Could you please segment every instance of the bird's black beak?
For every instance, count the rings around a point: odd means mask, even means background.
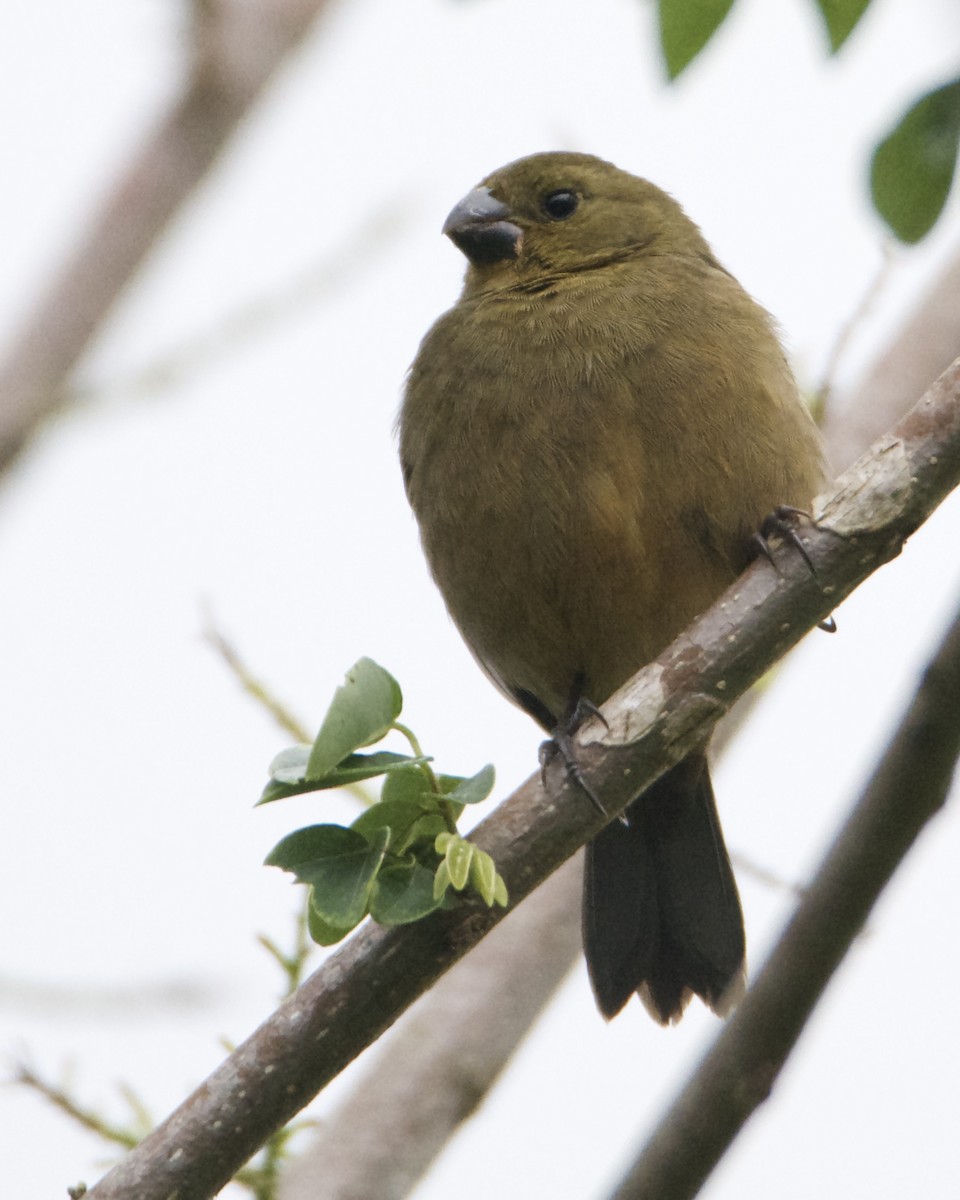
[[[495,198],[487,187],[479,187],[468,194],[452,210],[444,223],[442,232],[449,237],[474,265],[487,264],[517,257],[521,246],[524,231],[505,218],[511,216],[508,206]]]

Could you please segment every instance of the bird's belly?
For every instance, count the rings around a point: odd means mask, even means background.
[[[557,718],[562,714],[576,685],[593,701],[602,702],[641,666],[652,658],[733,579],[732,570],[710,557],[682,523],[636,485],[613,472],[580,464],[563,486],[544,487],[542,478],[502,489],[497,505],[469,503],[469,488],[463,493],[464,503],[448,511],[445,530],[424,528],[425,549],[451,614],[477,658],[503,690],[515,698],[520,691],[530,693]]]

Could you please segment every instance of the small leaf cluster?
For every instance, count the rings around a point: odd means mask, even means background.
[[[870,186],[874,207],[899,240],[914,244],[927,234],[939,218],[952,187],[960,142],[960,79],[951,79],[929,90],[913,102],[873,151],[870,169]],[[656,0],[661,51],[669,80],[675,80],[703,50],[731,12],[735,0]],[[869,7],[871,0],[813,0],[825,27],[831,53],[837,53],[849,38]]]
[[[656,0],[661,49],[669,78],[673,80],[698,56],[728,16],[735,0]],[[832,54],[838,52],[859,22],[872,0],[813,0],[825,26]]]
[[[507,889],[491,857],[460,835],[456,824],[465,807],[488,798],[494,783],[494,769],[488,765],[471,777],[435,774],[412,732],[398,720],[402,710],[402,693],[394,677],[373,661],[364,657],[347,673],[345,682],[337,691],[312,746],[296,746],[276,756],[260,804],[307,792],[334,789],[382,775],[381,796],[348,827],[331,823],[308,826],[283,838],[266,857],[266,864],[283,868],[309,887],[308,926],[312,939],[323,946],[338,942],[368,915],[383,926],[411,923],[452,902],[451,892],[473,891],[489,905],[507,905]],[[412,754],[365,750],[394,730],[402,734],[411,746]]]

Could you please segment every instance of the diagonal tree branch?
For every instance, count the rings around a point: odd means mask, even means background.
[[[815,580],[796,554],[782,553],[782,573],[760,561],[661,655],[617,693],[604,708],[608,729],[595,720],[581,739],[581,762],[612,815],[703,739],[713,723],[745,689],[881,564],[897,555],[906,540],[960,480],[960,359],[892,430],[844,475],[825,505],[817,527],[804,531],[804,543],[818,573]],[[367,925],[303,984],[221,1067],[134,1151],[88,1193],[92,1200],[200,1200],[215,1193],[273,1130],[284,1124],[501,918],[477,902],[398,929]],[[530,779],[475,831],[474,841],[494,857],[518,902],[601,828],[604,818],[558,776],[546,794],[538,778]]]
[[[688,1200],[694,1196],[753,1112],[766,1099],[817,1002],[868,917],[871,908],[928,821],[943,807],[960,751],[960,616],[958,612],[900,725],[863,794],[770,957],[746,997],[614,1193],[611,1200]]]
[[[579,898],[582,885],[579,857],[565,863],[409,1010],[355,1090],[321,1124],[312,1144],[282,1174],[278,1200],[344,1200],[348,1197],[374,1197],[378,1200],[399,1200],[408,1194],[461,1124],[470,1117],[571,967],[580,948]]]
[[[9,467],[41,424],[63,404],[65,382],[126,284],[202,178],[281,65],[331,0],[205,0],[196,4],[194,56],[184,89],[107,198],[86,237],[23,330],[0,371],[0,472]]]

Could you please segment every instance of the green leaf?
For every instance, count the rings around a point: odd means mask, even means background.
[[[669,79],[674,80],[701,51],[727,16],[734,0],[658,0],[658,10],[660,41]]]
[[[381,801],[391,801],[422,804],[424,798],[432,795],[422,770],[417,767],[403,767],[392,771],[384,781],[381,791]]]
[[[394,771],[429,762],[427,757],[416,758],[392,752],[380,751],[369,754],[351,754],[341,761],[337,767],[322,779],[311,784],[311,788],[319,790],[338,787],[357,782]]]
[[[419,764],[424,764],[430,761],[427,757],[417,758],[391,752],[382,751],[369,754],[352,754],[343,759],[335,769],[319,780],[302,779],[298,782],[284,783],[274,780],[268,783],[258,801],[258,805],[313,791],[333,789]]]
[[[439,907],[442,899],[434,894],[434,873],[418,863],[386,866],[378,873],[370,899],[369,911],[374,920],[383,925],[398,925],[412,922],[420,919]]]
[[[467,779],[459,780],[456,786],[446,797],[450,801],[462,805],[466,805],[478,803],[488,798],[493,788],[495,781],[495,770],[492,764],[488,764],[473,776]]]
[[[474,853],[474,848],[471,843],[460,837],[452,837],[447,843],[444,858],[448,870],[450,881],[455,890],[462,891],[469,880],[470,866]]]
[[[337,689],[309,756],[306,778],[312,781],[323,779],[348,755],[357,749],[380,740],[390,728],[402,710],[402,695],[398,684],[389,673],[369,658],[362,658],[347,672],[344,684]]]
[[[412,830],[423,815],[423,806],[419,801],[412,803],[400,800],[393,801],[381,801],[373,805],[352,822],[351,828],[370,839],[378,829],[386,829],[390,835],[389,846],[393,854],[403,854]]]
[[[826,25],[832,53],[836,53],[847,39],[860,20],[870,3],[870,0],[816,0]]]
[[[264,860],[266,865],[275,866],[298,875],[301,882],[312,881],[298,874],[300,866],[330,856],[365,849],[368,844],[364,837],[342,826],[334,824],[320,824],[300,829],[286,836],[277,843]]]
[[[494,901],[497,872],[493,859],[483,851],[475,849],[470,865],[470,883],[489,907]]]
[[[356,926],[343,927],[332,925],[324,921],[315,910],[312,901],[312,888],[311,891],[311,901],[308,906],[307,913],[308,931],[312,940],[317,944],[323,946],[333,945],[342,940]]]
[[[940,215],[950,190],[955,169],[960,135],[960,79],[933,90],[922,97],[906,112],[896,127],[875,149],[871,167],[871,187],[875,207],[899,239],[907,243],[917,242],[928,233]]]
[[[447,862],[445,858],[440,864],[436,871],[433,886],[433,896],[438,902],[442,901],[447,889],[450,884],[450,876]]]
[[[297,831],[281,840],[267,856],[266,864],[277,866],[294,874],[299,881],[313,885],[311,906],[324,923],[343,929],[353,928],[365,914],[372,882],[383,860],[388,838],[388,830],[376,830],[369,839],[354,830],[335,825],[316,825]]]
[[[311,750],[311,745],[301,744],[280,751],[270,763],[269,772],[271,779],[279,783],[289,784],[296,783],[304,779]]]
[[[408,847],[420,849],[434,846],[436,836],[447,830],[447,823],[443,815],[438,811],[426,811],[410,830]],[[418,843],[423,843],[423,847],[417,846]]]

